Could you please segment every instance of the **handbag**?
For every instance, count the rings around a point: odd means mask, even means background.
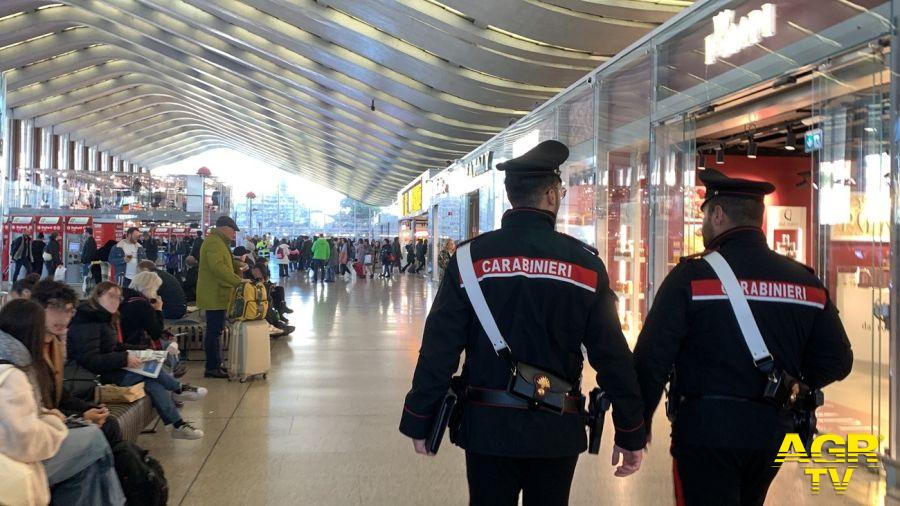
[[[0,504],[14,506],[30,506],[45,505],[50,502],[50,496],[49,485],[45,474],[41,472],[43,466],[42,462],[28,463],[19,461],[0,453]],[[0,386],[16,366],[9,364],[3,364],[0,374]]]
[[[92,402],[95,400],[96,390],[100,385],[97,375],[83,367],[74,360],[68,360],[64,367],[63,374],[63,389],[72,396],[85,401]]]
[[[52,260],[53,258],[51,253],[47,252],[43,252],[42,257],[43,260],[48,262]]]
[[[502,336],[487,304],[477,279],[471,257],[470,244],[466,244],[457,249],[457,260],[464,287],[478,319],[498,356],[507,360],[510,365],[510,376],[507,388],[509,394],[526,402],[531,409],[537,409],[562,415],[566,410],[567,404],[571,405],[570,399],[582,397],[576,386],[559,376],[534,365],[516,361],[513,357],[512,351]]]

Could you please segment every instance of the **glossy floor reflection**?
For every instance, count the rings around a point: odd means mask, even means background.
[[[202,402],[185,405],[184,417],[199,423],[208,434],[200,441],[172,440],[164,427],[156,435],[145,435],[138,441],[162,461],[171,487],[170,504],[200,505],[291,504],[328,505],[461,505],[467,502],[463,452],[446,442],[438,458],[425,458],[414,454],[411,443],[397,431],[399,416],[417,356],[424,321],[435,287],[421,277],[404,276],[393,281],[365,280],[314,286],[297,275],[286,282],[294,335],[272,343],[272,369],[267,380],[244,384],[202,379],[202,363],[191,362],[187,381],[209,387],[210,393]],[[627,479],[614,479],[609,461],[612,434],[606,434],[600,456],[581,456],[572,492],[572,504],[646,504],[656,506],[673,504],[667,432],[668,422],[658,413],[654,443],[640,473]],[[858,469],[847,495],[837,497],[826,483],[820,496],[812,496],[802,469],[782,469],[767,504],[780,505],[881,504],[882,486],[876,478]]]

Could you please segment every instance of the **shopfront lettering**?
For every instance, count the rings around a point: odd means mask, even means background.
[[[723,10],[713,18],[713,33],[705,37],[705,65],[715,64],[719,58],[727,58],[751,46],[759,43],[764,39],[776,35],[776,9],[773,3],[765,3],[758,9],[751,11],[735,23],[735,12],[729,9]]]
[[[468,176],[472,178],[488,171],[492,168],[493,154],[492,149],[485,152],[465,163],[465,168]]]

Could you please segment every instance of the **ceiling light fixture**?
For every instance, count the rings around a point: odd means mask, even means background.
[[[796,137],[792,125],[788,123],[787,127],[787,131],[785,145],[785,149],[791,151],[796,150]]]
[[[748,133],[748,142],[747,157],[751,159],[757,159],[758,146],[754,138],[752,133]]]
[[[716,164],[721,165],[725,163],[725,145],[723,142],[718,148],[716,151]]]

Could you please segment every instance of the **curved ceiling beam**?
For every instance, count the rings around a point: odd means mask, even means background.
[[[317,129],[292,117],[289,124],[279,125],[279,131],[295,131],[297,135],[315,138],[322,137],[325,142],[332,142],[331,137],[342,139],[356,146],[362,145],[377,155],[383,151],[388,152],[392,159],[403,159],[414,165],[427,165],[447,159],[446,155],[421,149],[416,159],[409,158],[387,142],[391,139],[376,138],[357,132],[344,132],[340,125]],[[39,85],[31,85],[27,88],[32,91],[31,100],[48,98],[43,95],[35,95],[34,90],[43,90],[64,92],[76,89],[79,82],[84,79],[95,80],[97,74],[107,71],[115,77],[126,71],[143,72],[145,68],[133,62],[113,61],[82,70],[73,60],[60,70],[67,75],[63,78],[52,79]],[[179,82],[169,82],[165,76],[161,75],[146,79],[153,82],[160,81],[185,94],[194,94],[201,101],[212,107],[226,111],[233,111],[240,106],[221,99],[217,100],[205,92],[196,92],[189,86],[179,86]],[[244,102],[248,109],[243,115],[234,115],[238,120],[249,115],[257,120],[255,125],[251,123],[247,128],[271,128],[271,116],[265,109],[255,109],[256,105]],[[11,89],[15,90],[19,79],[29,77],[20,75],[19,71],[11,71],[8,75]],[[91,53],[93,59],[104,59],[95,52],[109,46],[101,46],[84,50]],[[464,152],[471,149],[471,145],[461,146],[457,150]],[[13,97],[18,92],[14,90]],[[70,80],[72,85],[68,86]]]
[[[151,86],[161,94],[166,94],[174,97],[179,94],[172,93],[162,85],[145,85],[141,83],[157,81],[156,79],[134,74],[130,74],[124,77],[114,79],[76,90],[68,92],[64,89],[60,90],[58,86],[48,92],[63,92],[63,94],[47,97],[38,97],[43,99],[29,106],[17,107],[13,102],[15,116],[24,118],[46,114],[60,106],[80,106],[99,97],[115,93],[122,90],[129,90],[134,93],[133,88],[138,87],[150,90],[147,86]],[[355,143],[348,139],[347,143],[342,142],[335,146],[339,152],[351,152],[352,156],[364,159],[371,159],[374,164],[384,160],[394,164],[404,165],[408,162],[396,157],[380,160],[375,157],[378,151],[372,152],[373,148],[360,149],[359,142]],[[204,103],[194,102],[190,97],[178,96],[187,103],[195,104],[198,111],[205,111],[218,108],[219,104]],[[277,137],[283,137],[287,142],[292,141],[284,136],[283,128],[268,134]],[[121,132],[114,132],[104,128],[104,135],[116,139]],[[306,138],[316,139],[315,132],[296,132]],[[419,166],[414,170],[419,173],[429,167],[412,161],[413,166]],[[100,107],[92,104],[86,107],[95,113]],[[228,110],[221,110],[222,115],[227,115]]]

